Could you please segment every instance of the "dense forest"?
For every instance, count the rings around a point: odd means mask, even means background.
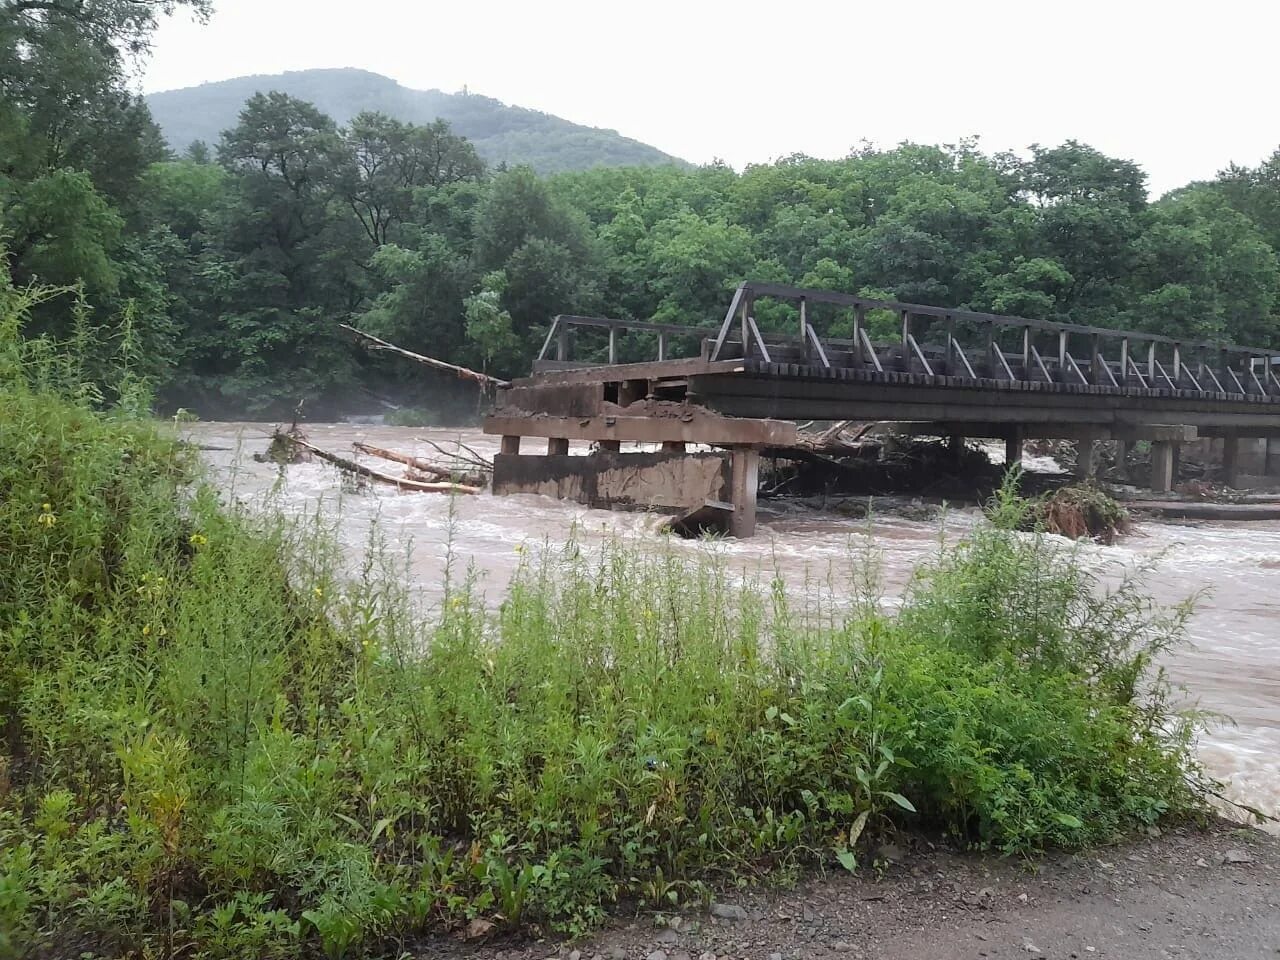
[[[184,152],[193,141],[217,142],[223,130],[234,126],[247,100],[257,92],[278,91],[311,103],[343,125],[364,112],[379,112],[406,123],[429,124],[443,118],[454,132],[469,139],[487,164],[527,165],[542,174],[602,166],[689,165],[649,145],[608,130],[576,124],[562,118],[465,91],[458,93],[411,89],[377,73],[351,68],[292,71],[271,75],[242,77],[147,95],[146,102],[171,148]]]
[[[1235,167],[1152,201],[1141,168],[1073,141],[1016,155],[984,152],[976,142],[857,149],[838,161],[796,156],[737,172],[725,166],[601,168],[542,177],[527,167],[492,168],[443,120],[419,125],[367,111],[340,125],[310,103],[280,92],[253,95],[216,143],[195,142],[180,156],[172,155],[130,78],[162,5],[103,0],[67,4],[18,0],[0,27],[0,237],[14,281],[80,286],[87,309],[38,315],[29,333],[94,339],[103,357],[127,344],[164,403],[211,416],[276,416],[304,401],[311,416],[329,415],[372,403],[365,393],[428,404],[423,374],[363,357],[337,329],[345,321],[415,350],[507,375],[522,372],[553,314],[566,311],[707,325],[717,319],[733,287],[744,278],[788,282],[935,304],[1270,345],[1280,342],[1280,151],[1256,167]]]

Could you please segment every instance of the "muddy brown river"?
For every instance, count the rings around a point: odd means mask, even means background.
[[[1209,772],[1226,783],[1226,796],[1280,816],[1280,522],[1182,523],[1143,521],[1134,535],[1111,547],[1088,545],[1081,548],[1090,563],[1102,567],[1154,562],[1148,588],[1162,602],[1173,603],[1205,590],[1191,621],[1191,646],[1171,656],[1166,665],[1170,675],[1201,708],[1231,718],[1208,729],[1199,750]],[[332,517],[345,547],[355,556],[367,541],[373,522],[391,542],[411,544],[410,576],[418,596],[429,603],[440,595],[447,544],[461,561],[475,563],[490,601],[499,598],[517,562],[519,544],[563,540],[574,522],[584,542],[619,536],[642,544],[657,541],[660,518],[642,513],[612,513],[539,497],[458,497],[398,493],[390,488],[351,493],[335,469],[322,463],[299,464],[283,470],[251,460],[268,445],[269,424],[202,423],[183,429],[199,444],[227,490],[243,501],[261,501],[268,496],[286,510]],[[692,555],[712,549],[746,572],[782,572],[788,581],[801,582],[807,570],[817,574],[850,566],[867,529],[864,521],[800,510],[776,515],[763,512],[757,537],[749,541],[681,542],[677,548]],[[937,553],[942,532],[953,537],[980,520],[975,510],[954,510],[941,521],[919,522],[887,517],[875,521],[874,532],[888,597],[900,592],[917,565]],[[320,447],[350,456],[353,440],[410,453],[432,457],[427,438],[447,448],[461,441],[487,456],[496,452],[498,440],[473,431],[392,427],[344,423],[307,425],[308,437]]]

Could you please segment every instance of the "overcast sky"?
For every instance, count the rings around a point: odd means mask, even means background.
[[[1155,194],[1213,174],[1231,162],[1254,165],[1280,146],[1280,4],[1237,0],[1142,2],[1127,0],[917,2],[722,2],[653,0],[637,3],[558,0],[435,3],[411,0],[217,0],[212,22],[198,26],[185,14],[163,23],[141,84],[148,93],[243,75],[320,67],[354,66],[385,74],[412,88],[481,93],[588,125],[608,127],[694,162],[722,158],[737,167],[797,152],[838,158],[864,139],[883,146],[907,139],[935,144],[977,134],[985,150],[1018,149],[1074,138],[1144,166]]]

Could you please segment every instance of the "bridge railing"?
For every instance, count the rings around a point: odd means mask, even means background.
[[[824,367],[843,366],[913,372],[973,379],[989,378],[1098,386],[1185,390],[1208,394],[1280,396],[1280,350],[1182,339],[1144,332],[1119,330],[857,297],[843,293],[762,283],[743,283],[737,290],[707,355],[710,361],[735,356]],[[765,297],[797,304],[799,319],[797,333],[781,338],[760,333],[755,317],[755,302]],[[852,338],[841,340],[821,337],[809,321],[809,308],[820,303],[852,314]],[[873,311],[891,311],[902,331],[899,343],[871,342],[867,316]]]
[[[719,328],[570,315],[555,316],[536,359],[535,370],[621,363],[625,360],[663,360],[700,355],[709,360],[745,358],[815,367],[922,373],[975,380],[990,379],[1123,388],[1173,389],[1232,396],[1280,396],[1280,350],[1181,339],[1147,332],[1118,330],[859,297],[837,292],[761,283],[740,284]],[[781,300],[798,306],[798,326],[793,334],[759,330],[754,305],[761,299]],[[820,304],[842,313],[852,336],[840,338],[820,335],[811,322],[810,309]],[[872,338],[870,316],[879,310],[893,313],[899,333],[892,341]],[[579,342],[579,333],[585,333],[590,343]]]
[[[660,361],[671,359],[677,355],[697,355],[704,340],[718,331],[714,328],[572,315],[557,315],[553,320],[536,359],[540,369],[553,369],[558,366],[577,366],[621,363],[628,344],[627,334],[641,334],[653,359]],[[583,357],[575,332],[583,329],[605,335],[591,345],[596,355],[590,359]],[[672,351],[673,347],[691,341],[700,345],[692,351]]]

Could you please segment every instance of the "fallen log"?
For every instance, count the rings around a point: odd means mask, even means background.
[[[876,423],[863,424],[849,437],[844,436],[853,422],[848,420],[838,422],[820,432],[805,431],[798,434],[795,447],[815,453],[824,453],[832,455],[856,455],[869,443],[863,439],[875,427]]]
[[[414,480],[454,482],[470,485],[483,486],[487,480],[478,474],[444,468],[424,459],[357,441],[353,443],[353,448],[363,453],[407,466],[422,477],[414,476]]]
[[[392,476],[326,451],[298,437],[278,432],[273,437],[273,442],[293,444],[347,472],[375,481],[392,485],[403,491],[431,493],[446,493],[468,495],[481,493],[482,487],[452,482],[430,482]]]
[[[427,365],[452,372],[461,378],[470,380],[487,385],[500,386],[509,386],[509,382],[483,373],[410,351],[345,324],[339,324],[340,327],[365,342],[369,349],[394,353]]]

